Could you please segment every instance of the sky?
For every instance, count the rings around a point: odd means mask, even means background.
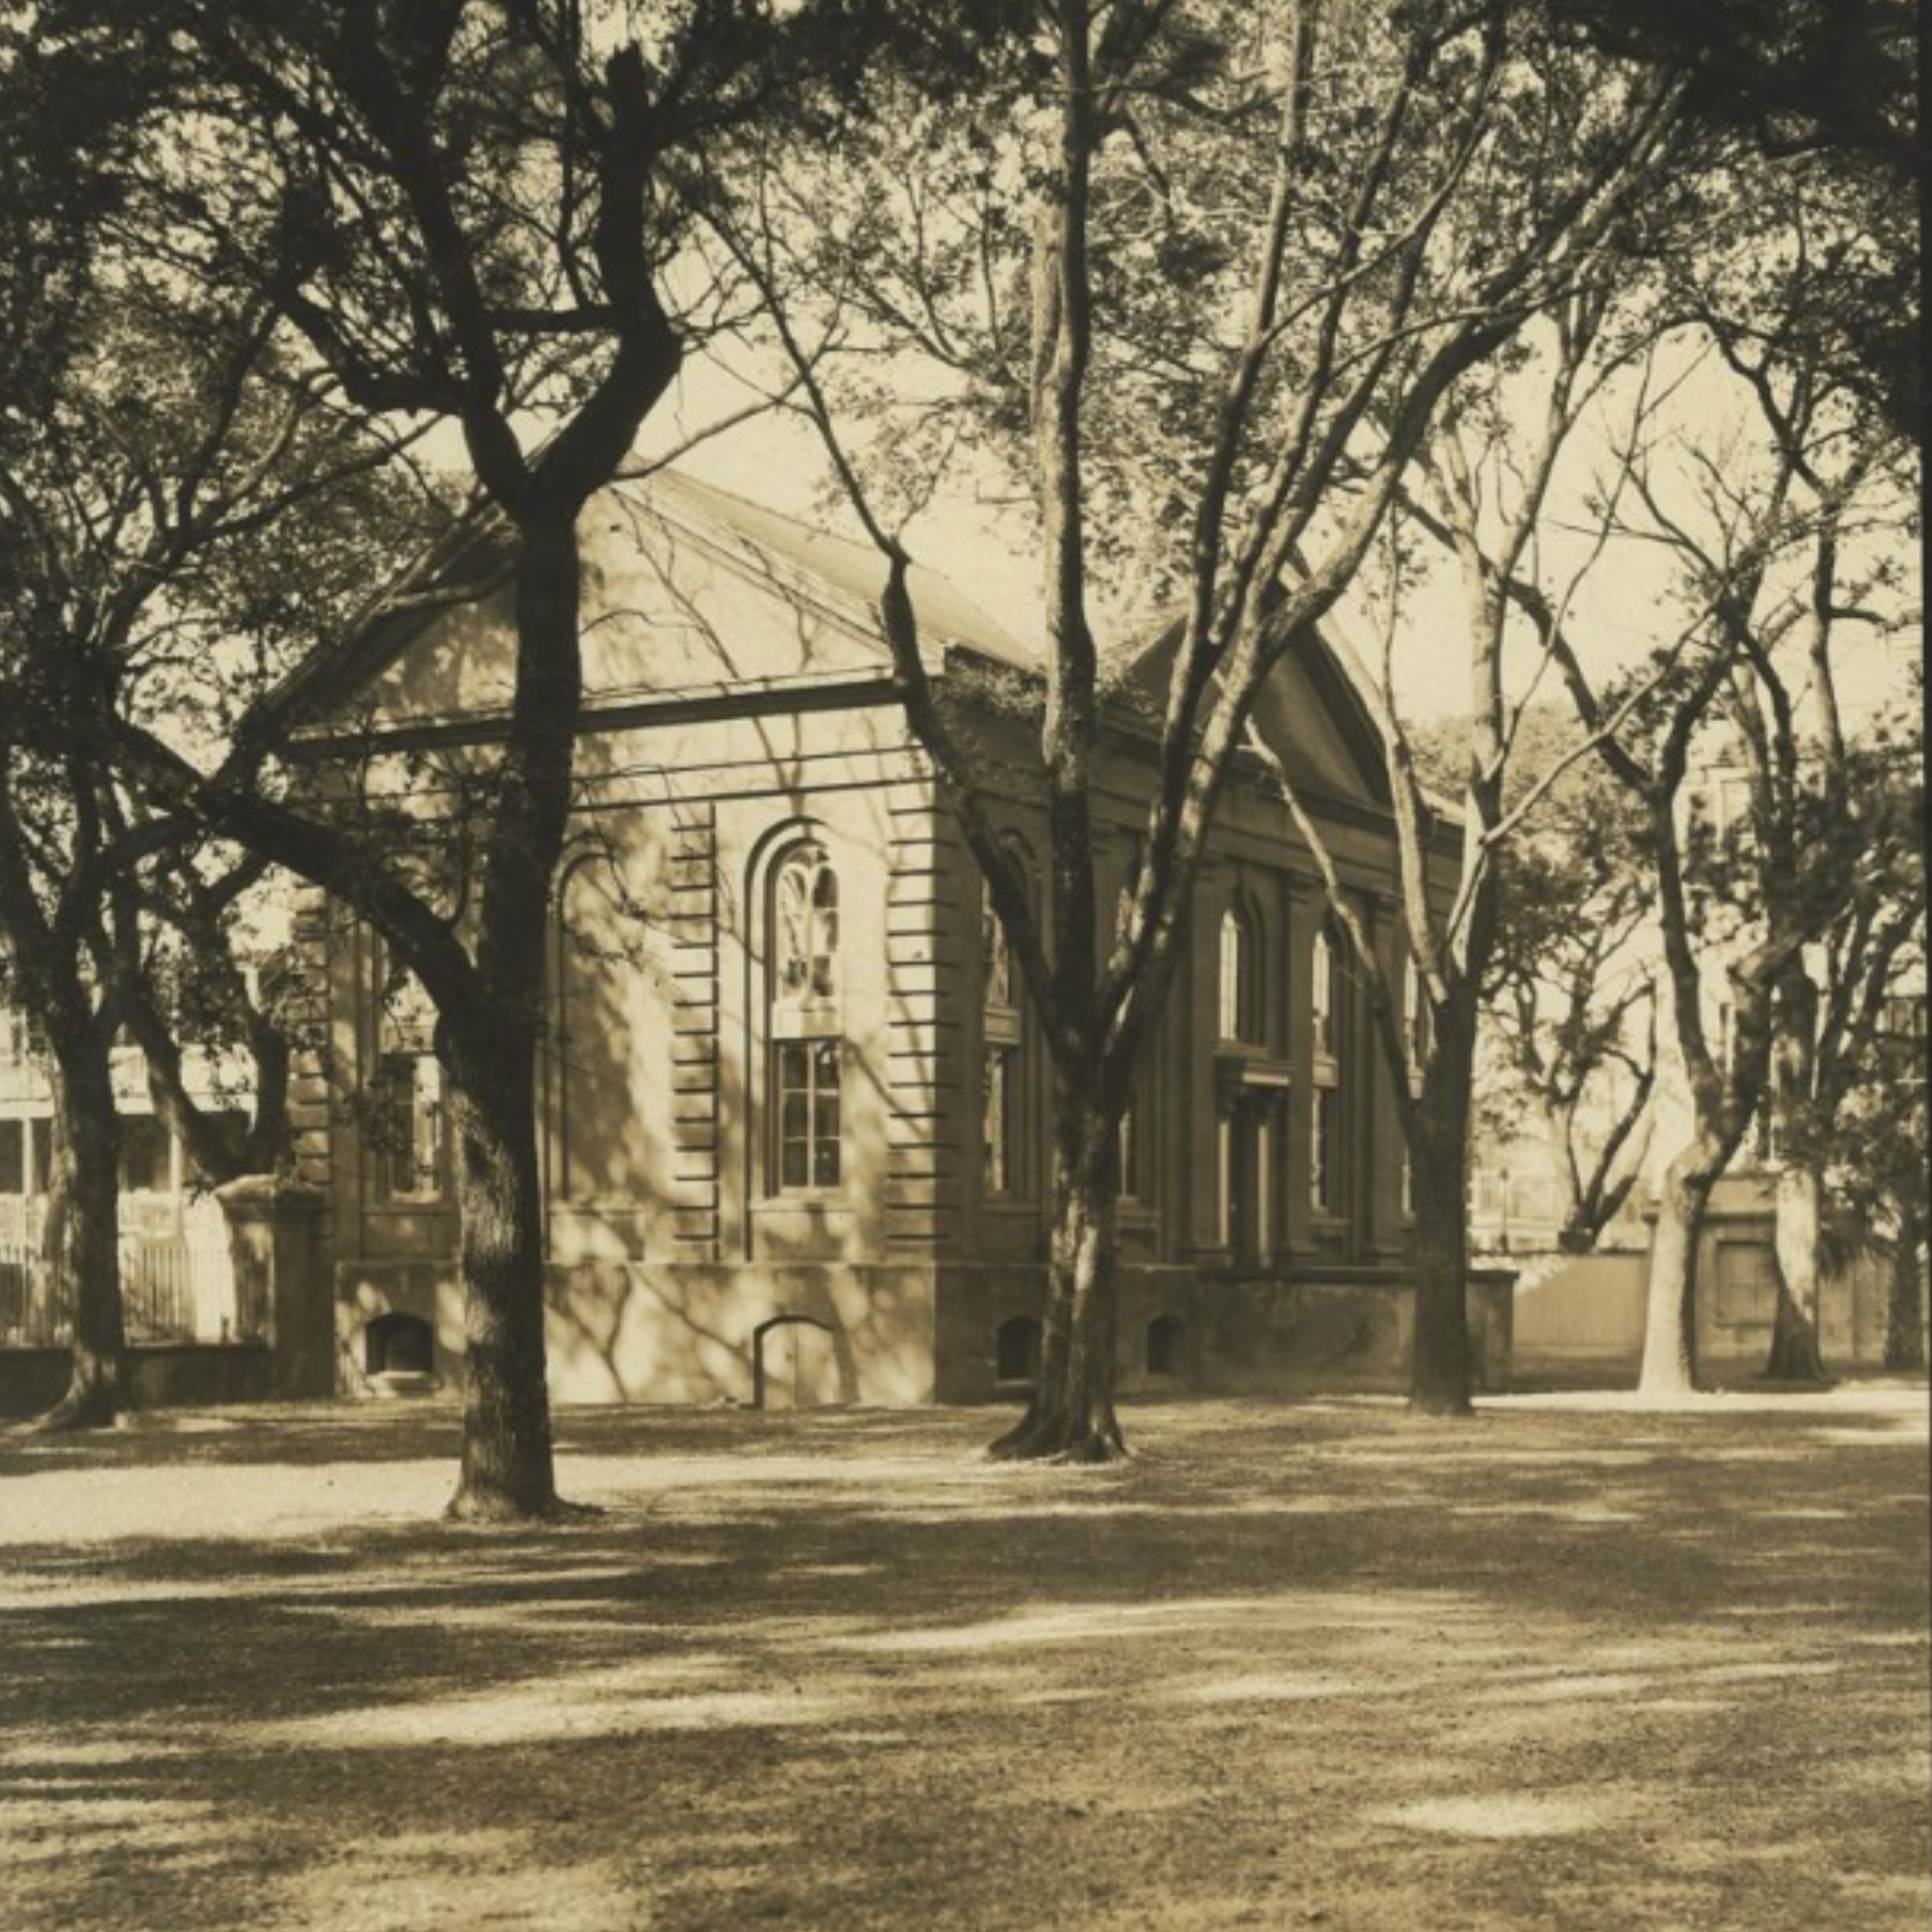
[[[864,537],[835,484],[816,430],[796,412],[765,412],[706,438],[708,428],[742,412],[752,392],[719,364],[693,358],[674,391],[647,422],[638,452],[646,463],[678,450],[677,466],[704,482],[807,524]],[[905,532],[916,561],[945,575],[1018,638],[1038,647],[1043,639],[1039,568],[1024,511],[976,502],[962,490],[938,496]],[[1590,672],[1605,684],[1674,635],[1682,620],[1672,593],[1669,560],[1658,544],[1625,540],[1606,548],[1574,596],[1569,628],[1587,644]],[[1470,673],[1461,598],[1454,572],[1444,566],[1406,594],[1394,658],[1395,697],[1400,716],[1420,723],[1468,713]],[[1559,590],[1589,548],[1586,492],[1606,471],[1610,444],[1602,431],[1573,437],[1550,494],[1544,545],[1544,583]],[[1695,459],[1735,461],[1740,397],[1730,379],[1709,368],[1675,370],[1670,417],[1681,468]],[[1848,722],[1900,700],[1923,644],[1918,632],[1887,640],[1857,626],[1844,627],[1834,655]],[[1358,595],[1345,600],[1331,622],[1364,662],[1379,668],[1381,614]],[[1513,695],[1562,699],[1561,682],[1524,638],[1509,653],[1505,681]],[[1904,577],[1898,600],[1920,608],[1923,572],[1916,536],[1900,536]],[[1126,610],[1102,614],[1102,642],[1120,643],[1144,614]],[[442,460],[461,465],[460,442],[452,427],[437,434],[431,446]]]
[[[1042,638],[1038,568],[1022,512],[991,509],[958,494],[941,496],[909,527],[909,544],[917,561],[944,573],[1018,638],[1037,646]],[[680,466],[704,481],[806,522],[862,534],[838,498],[815,430],[796,415],[766,413],[700,443],[680,458]],[[1672,634],[1677,626],[1667,562],[1658,545],[1625,542],[1604,552],[1574,604],[1576,633],[1590,641],[1592,670],[1606,680]],[[1406,599],[1394,663],[1396,695],[1402,716],[1421,722],[1467,712],[1469,677],[1459,591],[1446,571]],[[642,453],[656,455],[743,406],[748,391],[716,368],[696,364],[646,428]],[[1585,539],[1561,526],[1586,524],[1582,493],[1607,458],[1601,436],[1568,452],[1550,502],[1553,534],[1545,552],[1558,584],[1581,557]],[[1916,637],[1881,649],[1874,638],[1846,631],[1841,655],[1846,701],[1854,711],[1881,701],[1900,688],[1906,662],[1919,647]],[[1734,426],[1730,385],[1713,375],[1689,380],[1673,403],[1673,418],[1684,443],[1721,458]],[[1380,627],[1377,614],[1356,598],[1342,606],[1339,625],[1362,656]],[[1535,674],[1533,651],[1514,652],[1510,682],[1520,695]],[[1917,602],[1918,550],[1910,541],[1907,592]],[[1561,698],[1553,674],[1536,684],[1539,694]]]

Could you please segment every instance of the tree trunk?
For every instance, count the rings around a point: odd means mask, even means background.
[[[1018,1424],[991,1445],[991,1454],[1003,1460],[1106,1462],[1127,1453],[1115,1410],[1118,1310],[1118,1187],[1116,1123],[1095,1100],[1061,1089],[1058,1106],[1048,1288],[1039,1376],[1034,1396]]]
[[[1414,1210],[1415,1316],[1408,1404],[1412,1414],[1466,1416],[1473,1411],[1472,1366],[1467,1318],[1468,1239],[1467,1115],[1454,1107],[1454,1096],[1426,1088],[1420,1102],[1423,1130],[1412,1156]]]
[[[1644,1342],[1638,1392],[1648,1396],[1667,1396],[1690,1393],[1696,1386],[1696,1258],[1705,1211],[1722,1161],[1712,1160],[1701,1143],[1694,1142],[1672,1160],[1662,1186],[1649,1256]]]
[[[1831,1381],[1822,1359],[1820,1336],[1823,1184],[1822,1177],[1812,1166],[1789,1160],[1778,1179],[1775,1200],[1774,1244],[1778,1280],[1776,1322],[1765,1376],[1768,1380],[1822,1386]]]
[[[459,1484],[447,1513],[454,1520],[500,1522],[557,1514],[547,1384],[541,1194],[535,1106],[535,1038],[506,1037],[486,1025],[476,1039],[458,1042],[446,1021],[459,1206],[459,1253],[464,1298],[466,1348],[464,1422]]]
[[[60,1401],[31,1425],[38,1432],[110,1427],[131,1412],[134,1406],[120,1274],[119,1132],[109,1052],[97,1028],[87,1027],[83,1038],[51,1040],[55,1099],[53,1148],[55,1166],[46,1225],[46,1258],[57,1286],[70,1297],[73,1314],[72,1364],[69,1386]]]
[[[487,846],[473,980],[466,994],[439,1001],[439,1049],[449,1076],[458,1153],[458,1245],[465,1304],[465,1414],[460,1480],[448,1514],[459,1520],[515,1520],[560,1514],[555,1489],[547,1382],[542,1188],[536,1124],[537,1058],[543,1022],[552,884],[567,829],[582,686],[579,625],[580,583],[574,508],[553,505],[518,523],[515,600],[518,652],[516,694]]]
[[[1883,1360],[1887,1370],[1916,1372],[1926,1366],[1924,1327],[1924,1285],[1921,1256],[1925,1224],[1921,1214],[1903,1215],[1894,1240],[1888,1282],[1886,1336]]]

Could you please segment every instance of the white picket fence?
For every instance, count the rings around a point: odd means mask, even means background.
[[[264,1332],[266,1310],[247,1305],[250,1298],[238,1291],[224,1221],[218,1203],[196,1202],[183,1212],[176,1232],[124,1234],[120,1245],[120,1273],[124,1319],[129,1341],[223,1342],[256,1339]],[[39,1240],[0,1239],[0,1348],[62,1346],[72,1340],[73,1284],[47,1261]]]

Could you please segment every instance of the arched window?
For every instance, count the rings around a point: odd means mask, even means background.
[[[1340,1068],[1342,1022],[1339,966],[1340,940],[1326,928],[1315,936],[1311,977],[1314,1042],[1313,1088],[1310,1160],[1312,1204],[1319,1210],[1340,1213],[1344,1200],[1345,1132]]]
[[[441,1066],[432,1049],[434,1010],[416,979],[390,960],[381,941],[371,934],[369,943],[370,977],[375,1004],[374,1056],[368,1082],[365,1128],[376,1198],[394,1202],[422,1202],[440,1198],[445,1185],[444,1110]]]
[[[982,914],[984,1000],[988,1012],[1013,1010],[1016,1008],[1013,968],[1010,943],[1004,925],[995,910],[990,889],[982,884]]]
[[[1335,948],[1326,929],[1318,932],[1315,938],[1311,970],[1311,998],[1313,1016],[1313,1049],[1317,1056],[1333,1058],[1335,1050]]]
[[[787,852],[774,868],[771,887],[772,951],[769,1007],[773,1190],[782,1192],[829,1192],[841,1186],[843,1038],[840,1010],[838,884],[837,875],[822,847],[808,842]]]
[[[1217,1034],[1222,1041],[1256,1043],[1259,1040],[1257,946],[1253,922],[1241,908],[1230,906],[1222,914],[1220,932]]]
[[[1403,1029],[1411,1085],[1418,1090],[1430,1042],[1430,1016],[1425,985],[1413,956],[1405,962]]]
[[[776,982],[774,997],[780,1002],[802,1004],[835,999],[838,993],[838,894],[837,875],[821,848],[809,844],[796,849],[780,862],[774,880],[774,922]]]

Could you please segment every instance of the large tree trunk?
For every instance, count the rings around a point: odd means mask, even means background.
[[[557,1514],[546,1372],[542,1186],[536,1126],[536,1065],[544,998],[552,884],[567,829],[581,689],[580,574],[574,512],[555,508],[519,523],[516,582],[518,670],[512,722],[489,836],[472,989],[459,1004],[440,1003],[440,1046],[450,1079],[457,1143],[459,1250],[465,1304],[465,1408],[460,1474],[448,1514],[460,1520],[510,1520]]]
[[[1418,1414],[1466,1415],[1472,1412],[1472,1367],[1468,1330],[1468,1158],[1475,1034],[1474,1003],[1466,980],[1436,1015],[1434,1035],[1414,1107],[1414,1144],[1410,1150],[1414,1211],[1415,1315],[1409,1390],[1409,1410]],[[1490,916],[1484,908],[1474,922],[1469,945],[1484,949],[1463,970],[1480,975],[1486,956]]]
[[[1118,1307],[1118,1164],[1115,1122],[1095,1100],[1068,1094],[1062,1086],[1058,1094],[1048,1288],[1039,1376],[1035,1392],[1019,1424],[992,1444],[990,1453],[1001,1459],[1106,1462],[1126,1454],[1115,1410]]]
[[[1788,1161],[1778,1179],[1775,1197],[1774,1244],[1778,1282],[1776,1321],[1765,1375],[1769,1380],[1816,1385],[1828,1384],[1830,1379],[1822,1358],[1820,1337],[1823,1186],[1821,1174],[1802,1162]]]
[[[1690,1393],[1696,1387],[1696,1258],[1705,1210],[1722,1162],[1699,1140],[1682,1150],[1670,1166],[1661,1190],[1649,1256],[1644,1342],[1638,1389],[1644,1395],[1666,1396]]]
[[[41,1432],[112,1426],[134,1408],[120,1274],[118,1123],[108,1050],[96,1028],[88,1027],[82,1038],[53,1040],[52,1076],[56,1099],[52,1148],[55,1164],[46,1220],[46,1258],[62,1299],[70,1300],[73,1313],[72,1364],[69,1386],[59,1402],[32,1424]]]
[[[1467,1114],[1444,1120],[1432,1117],[1444,1109],[1443,1100],[1426,1091],[1422,1097],[1423,1130],[1411,1157],[1414,1205],[1415,1317],[1409,1395],[1409,1410],[1419,1414],[1465,1415],[1472,1413],[1472,1366],[1467,1322],[1468,1237]]]
[[[1888,1284],[1884,1365],[1888,1370],[1916,1372],[1925,1368],[1924,1288],[1921,1253],[1925,1228],[1922,1215],[1912,1214],[1903,1216],[1894,1240]]]
[[[461,1040],[445,1024],[454,1131],[466,1342],[464,1420],[460,1480],[447,1512],[453,1520],[490,1521],[544,1516],[557,1513],[547,1386],[541,1191],[535,1108],[535,1043],[481,1028],[479,1038]]]

